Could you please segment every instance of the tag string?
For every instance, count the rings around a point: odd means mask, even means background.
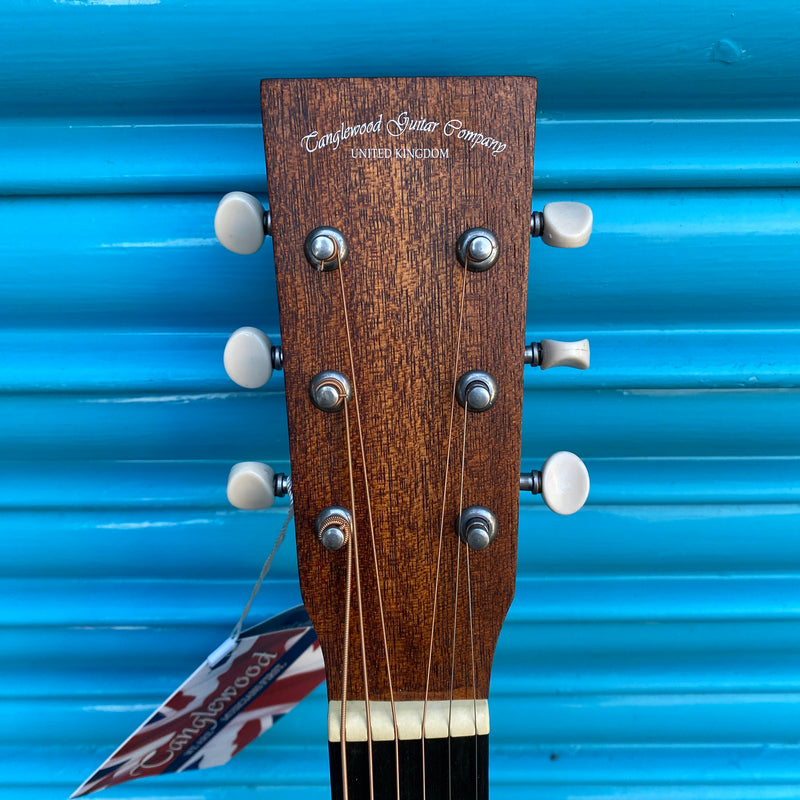
[[[290,498],[290,503],[286,518],[278,534],[272,549],[263,566],[260,574],[254,586],[249,599],[246,604],[240,617],[229,638],[238,641],[242,631],[243,624],[249,613],[253,603],[261,588],[262,584],[270,569],[276,554],[285,537],[290,522],[294,514],[294,506],[292,498],[291,487],[289,487],[288,494]]]

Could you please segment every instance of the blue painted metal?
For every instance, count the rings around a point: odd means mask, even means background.
[[[0,800],[65,797],[231,629],[286,506],[255,516],[228,508],[223,485],[231,461],[255,457],[288,466],[281,377],[260,392],[238,392],[221,372],[226,333],[243,323],[279,331],[270,248],[245,260],[227,253],[213,240],[212,213],[219,194],[238,187],[266,197],[257,93],[261,76],[532,73],[541,78],[535,183],[536,203],[571,197],[592,203],[597,227],[588,249],[572,254],[532,245],[529,338],[591,338],[594,362],[588,372],[527,372],[522,466],[531,469],[554,449],[571,448],[586,457],[594,482],[588,507],[572,519],[555,518],[534,498],[522,499],[518,594],[498,648],[493,681],[492,797],[774,800],[800,796],[800,582],[800,492],[797,238],[800,226],[797,92],[800,54],[793,40],[800,12],[788,2],[599,3],[366,3],[140,0],[7,0],[0,8],[0,255],[0,542]],[[149,798],[325,798],[324,695],[320,691],[225,768],[135,784],[106,796]],[[256,610],[265,616],[297,601],[296,564],[287,542]]]
[[[742,0],[660,4],[624,0],[611,9],[582,0],[534,6],[524,0],[510,0],[490,6],[473,0],[422,5],[390,1],[377,8],[362,2],[335,4],[322,0],[267,5],[257,0],[241,0],[221,6],[216,0],[195,0],[190,9],[180,0],[11,0],[2,6],[5,58],[26,66],[21,72],[5,72],[0,86],[10,114],[40,116],[44,102],[59,116],[108,109],[105,113],[129,122],[131,114],[250,114],[257,91],[251,75],[272,76],[464,74],[536,74],[542,80],[541,111],[546,115],[569,112],[606,117],[611,113],[658,115],[666,109],[703,117],[729,114],[745,106],[764,114],[792,104],[792,79],[800,69],[800,57],[789,35],[800,23],[800,10],[788,3],[771,0],[756,5]]]

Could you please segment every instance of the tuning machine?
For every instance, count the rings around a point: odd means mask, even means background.
[[[285,473],[275,473],[272,467],[261,462],[250,461],[235,464],[230,471],[227,484],[227,496],[229,501],[234,507],[244,510],[263,510],[271,507],[276,497],[283,497],[291,492],[291,480]]]
[[[593,216],[591,208],[587,205],[582,203],[565,201],[547,203],[541,212],[536,211],[531,214],[531,237],[541,237],[544,243],[550,246],[561,248],[579,248],[587,244],[591,235],[593,222]]]
[[[238,328],[229,338],[224,349],[223,360],[225,371],[234,383],[245,388],[259,388],[269,380],[273,371],[282,369],[283,355],[281,346],[273,346],[269,337],[262,331],[253,327]]]
[[[533,342],[525,348],[524,357],[524,363],[534,367],[539,367],[544,370],[554,367],[569,367],[581,370],[589,369],[590,363],[590,345],[588,339],[569,342],[548,339],[544,339],[539,342]]]
[[[551,510],[560,515],[571,515],[582,508],[588,496],[590,485],[588,470],[582,460],[575,454],[565,451],[560,451],[552,455],[545,461],[541,471],[534,470],[529,473],[522,473],[520,477],[520,491],[529,491],[534,494],[541,494],[545,503]]]
[[[238,190],[227,194],[219,201],[214,220],[215,234],[222,245],[232,252],[242,255],[249,255],[259,250],[266,236],[271,234],[271,218],[270,211],[265,209],[259,200],[250,194]]]

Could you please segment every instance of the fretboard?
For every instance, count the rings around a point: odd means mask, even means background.
[[[349,800],[420,800],[488,800],[488,735],[477,735],[426,739],[423,769],[422,740],[400,740],[396,747],[393,741],[372,742],[373,793],[370,792],[369,760],[369,746],[367,742],[349,742],[345,744],[346,752],[348,795]],[[344,800],[341,743],[331,741],[329,747],[332,800]],[[397,783],[396,756],[399,755],[399,797]]]

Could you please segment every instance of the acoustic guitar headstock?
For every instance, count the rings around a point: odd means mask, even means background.
[[[250,196],[235,192],[222,200],[215,225],[221,242],[237,252],[254,253],[267,233],[273,236],[281,327],[280,349],[252,327],[235,332],[226,348],[225,367],[235,382],[251,388],[265,383],[274,366],[285,370],[299,573],[304,601],[318,634],[326,662],[331,742],[367,740],[370,776],[373,771],[373,742],[394,741],[398,785],[401,756],[397,742],[487,734],[487,702],[494,647],[514,593],[519,487],[541,492],[559,514],[576,511],[589,493],[587,472],[575,455],[558,453],[541,470],[519,478],[524,365],[588,367],[588,342],[524,344],[529,238],[538,234],[556,246],[581,246],[591,232],[591,211],[577,204],[553,204],[531,215],[536,83],[531,77],[264,80],[261,92],[270,212]],[[239,508],[265,507],[287,482],[265,466],[248,462],[232,469],[228,495]],[[422,783],[435,795],[435,780],[426,774],[423,749]],[[345,745],[340,770],[347,776]],[[454,721],[454,701],[464,720]]]

